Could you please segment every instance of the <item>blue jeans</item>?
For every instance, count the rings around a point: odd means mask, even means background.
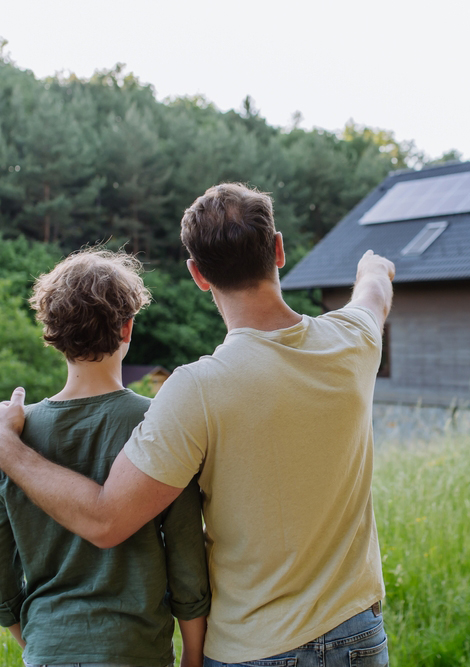
[[[324,635],[297,648],[278,655],[263,659],[230,664],[229,667],[379,667],[388,667],[388,658],[387,639],[384,631],[382,613],[376,615],[371,608],[344,622]],[[221,667],[226,664],[204,657],[204,667]]]
[[[129,665],[118,665],[114,663],[72,663],[57,665],[49,666],[48,664],[38,665],[32,664],[24,661],[25,667],[134,667]],[[172,665],[167,666],[172,667]]]

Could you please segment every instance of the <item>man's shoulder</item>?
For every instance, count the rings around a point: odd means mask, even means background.
[[[377,342],[381,341],[382,335],[377,319],[373,312],[364,306],[357,306],[352,304],[348,304],[342,308],[329,312],[316,319],[320,320],[334,322],[340,325],[347,325],[352,326],[360,330],[373,340]]]

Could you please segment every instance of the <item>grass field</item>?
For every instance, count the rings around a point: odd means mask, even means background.
[[[463,438],[444,444],[412,449],[386,450],[376,457],[374,498],[387,594],[384,615],[388,635],[392,667],[456,667],[460,665],[470,665],[470,537],[469,522],[470,439]]]
[[[379,533],[387,595],[384,607],[384,614],[389,641],[390,667],[457,667],[470,664],[470,533],[469,526],[470,504],[469,482],[470,478],[470,438],[427,446],[395,449],[383,448],[376,456],[376,468],[374,484],[374,501]],[[0,667],[22,667],[20,652],[6,632],[0,635]],[[177,636],[175,643],[179,654],[180,640]]]

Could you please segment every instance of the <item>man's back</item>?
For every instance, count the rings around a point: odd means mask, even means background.
[[[209,546],[209,565],[213,597],[204,654],[221,662],[237,662],[282,652],[317,637],[383,597],[380,559],[370,496],[372,468],[371,408],[373,387],[380,358],[381,335],[374,318],[366,309],[349,307],[316,319],[304,317],[299,324],[284,330],[266,332],[234,328],[213,355],[181,369],[166,384],[143,426],[138,428],[125,452],[138,467],[168,484],[180,486],[186,481],[179,477],[182,455],[184,467],[197,469],[204,458],[199,483],[205,494],[204,512]],[[145,441],[145,427],[152,434],[152,451],[140,449],[139,440]],[[184,412],[173,407],[177,395]],[[171,452],[176,450],[177,464]]]

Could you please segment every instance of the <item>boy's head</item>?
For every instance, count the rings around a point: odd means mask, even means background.
[[[274,224],[272,200],[270,196],[238,183],[228,183],[211,187],[186,210],[182,220],[181,238],[196,266],[205,279],[215,287],[227,291],[254,287],[262,280],[271,277],[276,263],[276,232]]]
[[[115,253],[101,249],[88,249],[69,256],[58,264],[50,273],[41,275],[36,281],[30,303],[37,312],[35,317],[44,324],[44,340],[64,354],[68,361],[101,361],[105,355],[110,355],[118,350],[122,341],[121,329],[141,308],[150,302],[150,294],[139,275],[142,268],[141,263],[134,257],[122,251]]]

